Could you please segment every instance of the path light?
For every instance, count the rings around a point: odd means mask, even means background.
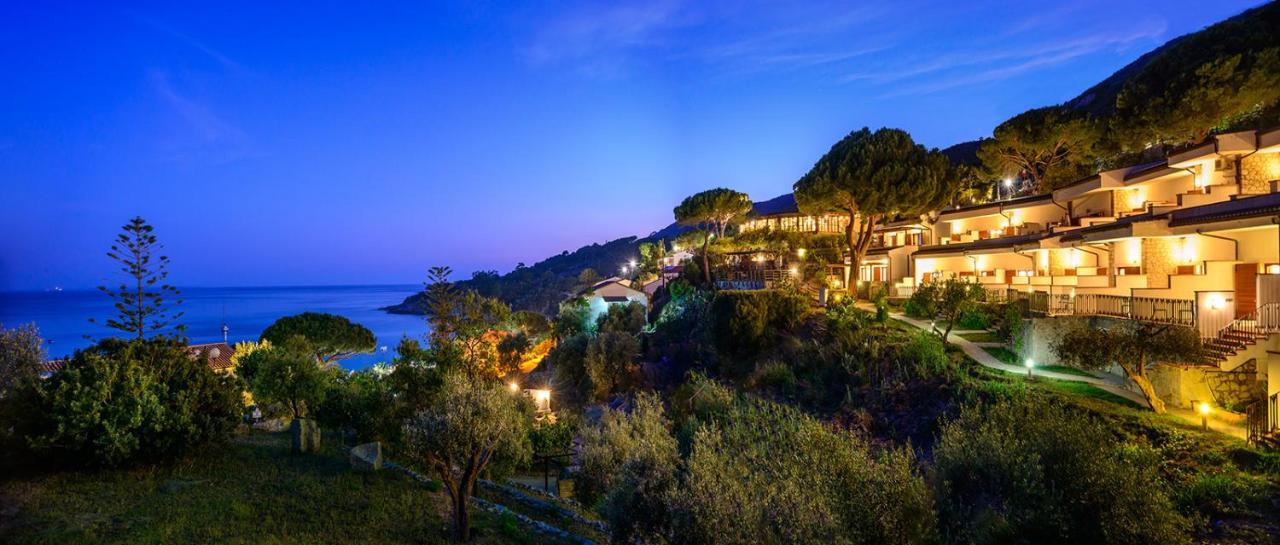
[[[514,393],[519,391],[519,384],[515,381],[511,381],[508,386],[510,390]]]
[[[635,268],[637,264],[636,260],[633,259],[629,261],[629,265],[631,268]]]
[[[624,265],[624,266],[621,267],[621,272],[625,275],[628,271],[628,267]]]
[[[796,252],[798,257],[803,259],[805,257],[806,253],[806,249],[804,248],[798,248]]]
[[[1025,360],[1024,364],[1027,369],[1029,379],[1033,377],[1032,371],[1036,363],[1030,358]]]
[[[794,266],[791,266],[789,270],[790,275],[794,276],[798,275],[798,268]]]
[[[1211,410],[1211,408],[1208,402],[1201,402],[1198,406],[1198,410],[1201,415],[1202,419],[1202,429],[1206,431],[1208,430],[1207,422],[1207,418]]]

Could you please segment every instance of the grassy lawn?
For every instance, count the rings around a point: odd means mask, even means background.
[[[287,434],[254,433],[222,446],[211,447],[193,459],[168,466],[123,470],[66,472],[29,476],[0,484],[0,542],[11,544],[38,543],[447,543],[447,503],[441,493],[430,492],[421,484],[395,472],[357,473],[350,470],[344,451],[331,440],[323,454],[289,457]],[[512,516],[500,517],[476,509],[474,519],[478,543],[546,543],[545,537],[519,525]]]
[[[995,333],[987,331],[980,332],[959,334],[960,337],[973,342],[1002,342],[996,335]]]

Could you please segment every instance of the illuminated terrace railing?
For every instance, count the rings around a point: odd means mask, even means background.
[[[1004,295],[1007,301],[1025,302],[1027,313],[1044,316],[1104,316],[1150,323],[1158,323],[1194,327],[1196,323],[1195,302],[1191,300],[1092,294],[1052,294],[1041,292],[1022,292],[1011,290]]]

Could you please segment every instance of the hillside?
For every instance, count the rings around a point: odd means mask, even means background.
[[[1116,115],[1118,98],[1124,93],[1141,96],[1165,85],[1184,85],[1197,78],[1196,73],[1206,63],[1276,47],[1280,42],[1280,3],[1273,2],[1247,11],[1193,33],[1175,38],[1146,53],[1061,105],[1099,117]],[[520,267],[504,275],[492,271],[477,273],[472,279],[459,282],[461,287],[474,289],[485,295],[499,297],[514,308],[554,312],[556,305],[575,289],[579,272],[590,267],[605,277],[616,270],[619,265],[638,255],[637,247],[642,242],[662,239],[669,240],[688,229],[672,224],[643,238],[628,237],[601,244],[594,244],[555,256],[528,267]],[[955,164],[978,165],[977,151],[982,139],[955,144],[941,151]],[[415,295],[398,304],[384,309],[396,313],[421,314],[421,295]],[[1272,108],[1235,124],[1274,124],[1280,121],[1280,108]],[[770,210],[795,201],[789,193],[776,198],[756,203],[757,210]]]

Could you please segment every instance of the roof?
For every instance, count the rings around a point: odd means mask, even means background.
[[[231,359],[234,354],[234,348],[224,342],[197,344],[188,346],[187,350],[194,355],[204,354],[208,357],[209,367],[216,371],[227,369],[233,366]]]
[[[942,210],[941,216],[971,212],[989,208],[994,209],[1011,208],[1040,203],[1046,201],[1052,201],[1053,195],[1051,192],[1000,201],[997,201]]]
[[[915,252],[915,256],[936,254],[961,253],[980,250],[994,249],[1011,247],[1039,241],[1056,235],[1049,231],[1044,231],[1030,234],[979,240],[967,243],[933,245],[922,247]]]
[[[751,214],[752,217],[765,216],[770,216],[790,214],[799,214],[800,212],[793,193],[788,193],[765,201],[753,203],[753,208]]]
[[[631,301],[627,296],[604,296],[603,299],[606,303],[623,303]]]
[[[207,355],[210,369],[217,371],[228,369],[233,366],[231,358],[234,354],[234,348],[225,342],[194,344],[186,347],[187,352],[194,356]],[[59,359],[44,362],[41,366],[41,373],[51,374],[61,370],[64,366],[67,360]]]
[[[1185,225],[1208,223],[1219,221],[1280,214],[1280,193],[1272,193],[1259,196],[1241,198],[1175,211],[1168,213],[1171,227]]]
[[[1168,164],[1167,160],[1160,160],[1133,166],[1126,171],[1123,180],[1128,181],[1168,168]]]

